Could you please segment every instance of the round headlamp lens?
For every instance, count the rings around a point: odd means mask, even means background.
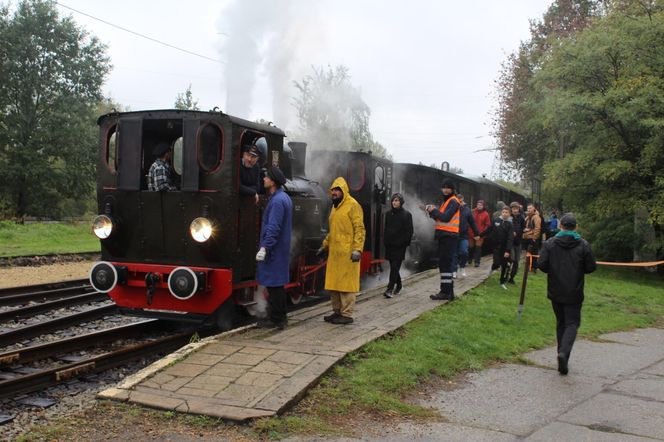
[[[114,228],[112,220],[108,216],[104,215],[99,215],[94,219],[93,224],[93,231],[96,236],[100,239],[104,239],[108,238],[111,234]]]
[[[213,228],[212,229],[212,224],[208,218],[200,217],[193,220],[190,225],[190,234],[194,240],[200,243],[207,241],[211,237]]]

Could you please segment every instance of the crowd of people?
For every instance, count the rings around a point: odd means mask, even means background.
[[[580,321],[584,275],[595,270],[596,264],[589,245],[576,231],[576,220],[572,214],[565,214],[559,221],[556,210],[552,211],[549,220],[545,222],[534,204],[528,204],[525,211],[520,203],[497,201],[497,210],[490,217],[484,200],[478,200],[474,209],[467,208],[463,195],[457,194],[453,180],[445,179],[441,185],[442,199],[439,205],[429,204],[423,208],[435,222],[434,234],[438,244],[438,259],[441,291],[429,297],[434,300],[454,301],[454,279],[467,276],[465,266],[469,261],[480,267],[484,241],[488,238],[493,250],[490,274],[500,268],[500,286],[507,291],[507,284],[515,284],[522,250],[535,257],[532,266],[533,271],[539,268],[548,274],[548,293],[556,319],[558,347],[558,371],[567,375],[569,358]],[[292,201],[283,188],[287,178],[278,167],[272,166],[264,172],[261,183],[260,149],[255,142],[242,147],[239,194],[258,203],[260,194],[266,194],[268,198],[261,225],[259,248],[255,258],[257,262],[256,280],[268,290],[268,316],[257,325],[264,327],[283,329],[287,326],[287,295],[284,287],[289,281],[289,266],[292,223]],[[362,207],[350,194],[348,185],[343,177],[336,177],[329,189],[332,207],[329,217],[329,230],[318,251],[318,255],[327,254],[325,289],[330,293],[332,313],[323,317],[326,322],[344,325],[354,323],[353,312],[357,294],[360,289],[360,263],[365,241],[365,232]],[[386,213],[383,238],[386,258],[390,266],[389,280],[384,296],[390,298],[403,292],[400,270],[414,233],[412,214],[406,209],[404,196],[396,192],[390,199],[391,210]],[[149,169],[148,188],[153,191],[175,190],[169,145],[161,142],[154,150],[156,160]],[[542,244],[543,234],[550,239]]]

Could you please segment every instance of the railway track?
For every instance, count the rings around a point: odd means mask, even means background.
[[[191,329],[137,343],[122,346],[99,354],[86,357],[71,356],[72,352],[82,349],[105,347],[118,340],[130,338],[139,339],[146,332],[158,330],[163,321],[156,320],[147,320],[138,323],[116,327],[71,338],[52,343],[37,345],[17,350],[0,353],[0,387],[0,398],[10,398],[20,394],[36,392],[82,376],[102,372],[124,364],[130,360],[174,350],[189,342],[195,330]],[[45,360],[57,361],[44,368],[25,367],[27,363]]]

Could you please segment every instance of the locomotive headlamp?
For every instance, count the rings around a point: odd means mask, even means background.
[[[204,217],[198,217],[191,222],[190,227],[190,233],[193,239],[198,242],[202,243],[206,241],[211,237],[213,229],[212,224],[210,220]]]
[[[94,219],[93,224],[93,231],[96,236],[100,239],[104,239],[108,238],[111,234],[113,230],[114,226],[113,222],[109,216],[105,215],[99,215]]]

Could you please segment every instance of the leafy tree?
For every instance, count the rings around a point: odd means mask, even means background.
[[[595,243],[599,255],[609,259],[632,260],[632,251],[642,256],[661,254],[664,246],[664,176],[661,171],[664,166],[664,54],[660,49],[664,31],[664,14],[662,1],[623,0],[610,3],[602,12],[573,33],[543,46],[534,64],[521,63],[521,67],[529,66],[525,79],[506,83],[519,86],[519,94],[512,94],[517,88],[503,91],[514,100],[502,102],[508,107],[501,112],[499,129],[501,153],[523,171],[532,174],[543,174],[544,199],[557,206],[577,212],[585,232]]]
[[[313,148],[343,150],[371,151],[375,155],[383,157],[389,157],[386,149],[379,143],[374,140],[369,128],[370,107],[361,99],[360,91],[352,85],[348,69],[344,66],[328,67],[327,69],[312,67],[312,73],[304,77],[301,82],[293,82],[300,95],[294,99],[293,104],[296,110],[302,133],[298,135],[307,140]]]
[[[7,7],[0,10],[0,80],[0,167],[0,196],[1,206],[7,216],[21,217],[26,215],[47,216],[58,216],[62,214],[61,200],[68,198],[76,199],[91,192],[94,183],[97,134],[94,111],[101,98],[101,85],[110,68],[104,46],[96,39],[77,27],[72,19],[59,17],[53,2],[41,0],[23,0],[11,16]]]
[[[199,110],[198,104],[198,100],[194,100],[193,95],[191,89],[191,83],[187,89],[184,93],[179,93],[176,98],[175,104],[174,105],[175,109],[186,110]]]

